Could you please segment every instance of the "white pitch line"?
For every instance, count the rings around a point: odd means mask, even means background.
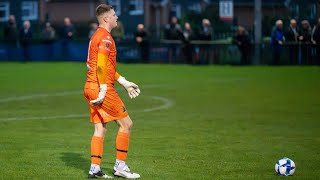
[[[30,117],[20,117],[6,118],[2,118],[1,117],[0,122],[3,121],[13,121],[30,120],[43,120],[54,119],[71,118],[78,118],[89,117],[89,115],[87,114],[68,114],[68,115],[52,116],[46,116]]]
[[[0,103],[6,102],[17,101],[29,100],[29,99],[45,97],[55,97],[71,95],[83,93],[83,91],[71,91],[67,92],[63,92],[50,94],[48,93],[44,93],[34,94],[23,96],[10,97],[6,98],[0,99]]]
[[[44,120],[51,119],[74,118],[78,118],[89,117],[89,115],[87,114],[68,114],[66,115],[47,116],[29,117],[20,117],[4,118],[0,118],[0,122],[3,121],[11,121],[30,120]],[[0,102],[4,102],[17,101],[26,100],[40,97],[59,96],[65,96],[77,94],[78,94],[83,91],[72,91],[68,92],[64,92],[52,94],[36,94],[25,96],[11,97],[3,99],[0,99]],[[152,99],[160,101],[163,103],[162,105],[150,108],[143,109],[142,112],[150,112],[163,109],[167,109],[175,105],[174,104],[170,99],[158,96],[148,96]],[[130,111],[133,112],[138,112],[136,111]],[[149,95],[144,95],[147,96]],[[140,112],[142,111],[137,111]]]
[[[0,99],[0,103],[6,102],[17,101],[29,100],[29,99],[45,97],[57,97],[61,96],[74,95],[83,93],[83,91],[79,91],[79,90],[77,91],[68,91],[56,93],[48,94],[50,93],[40,93],[28,95],[22,96],[16,96],[4,98]],[[151,88],[161,87],[160,86],[162,85],[146,85],[141,87],[144,89]]]
[[[158,96],[149,96],[153,99],[158,100],[163,102],[163,105],[157,106],[159,107],[148,108],[143,110],[143,112],[148,112],[164,109],[168,109],[170,107],[174,106],[174,105],[173,101],[172,101],[169,99]]]

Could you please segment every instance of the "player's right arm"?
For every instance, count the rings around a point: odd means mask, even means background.
[[[99,84],[100,89],[99,90],[98,98],[89,102],[93,105],[97,105],[102,103],[105,97],[107,90],[107,65],[109,53],[108,49],[104,47],[106,47],[106,43],[102,40],[101,40],[98,46],[97,66],[97,76]]]

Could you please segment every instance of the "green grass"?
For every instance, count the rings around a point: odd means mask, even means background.
[[[320,151],[320,69],[316,67],[248,67],[213,66],[151,65],[130,65],[118,64],[118,71],[128,79],[140,85],[142,93],[137,99],[130,100],[122,88],[116,86],[134,122],[127,162],[132,170],[141,174],[141,179],[202,179],[283,179],[275,175],[274,166],[278,158],[289,157],[295,161],[297,168],[294,176],[288,179],[320,179]],[[94,129],[88,118],[88,108],[81,92],[85,80],[86,68],[85,63],[0,63],[0,179],[85,179],[90,165],[90,140]],[[110,123],[108,128],[102,165],[104,171],[110,175],[115,159],[115,140],[117,129],[116,123]],[[160,107],[165,103],[173,103],[173,106],[144,113],[145,109]],[[22,95],[24,99],[11,99]],[[63,117],[72,114],[80,117]],[[63,95],[63,91],[72,93]],[[164,98],[159,100],[153,96]]]

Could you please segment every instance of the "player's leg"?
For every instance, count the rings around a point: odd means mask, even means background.
[[[114,167],[113,174],[116,176],[133,179],[141,177],[140,176],[140,175],[136,173],[131,172],[125,162],[126,161],[129,144],[130,135],[130,131],[132,127],[133,123],[130,117],[126,116],[127,117],[116,120],[116,122],[119,127],[118,136],[117,134],[116,143],[116,162]]]
[[[94,126],[94,133],[91,140],[91,163],[90,170],[88,176],[88,178],[112,178],[112,177],[107,175],[102,172],[100,168],[101,160],[103,152],[103,143],[106,132],[106,123],[100,123],[95,123]]]
[[[103,151],[103,143],[106,132],[106,123],[95,123],[94,126],[94,133],[91,140],[91,163],[90,170],[88,176],[88,178],[112,178],[112,177],[105,174],[101,171],[100,167]]]
[[[103,149],[103,144],[104,138],[106,131],[106,124],[100,123],[95,123],[94,126],[94,133],[91,140],[91,166],[90,171],[91,171],[95,173],[99,171],[100,171],[101,157],[102,159]]]
[[[101,171],[100,166],[103,152],[103,148],[104,138],[107,130],[106,127],[106,123],[103,122],[103,118],[102,118],[95,107],[90,106],[90,120],[94,125],[94,133],[91,139],[91,163],[90,170],[88,176],[88,178],[112,178],[112,177],[105,174]]]

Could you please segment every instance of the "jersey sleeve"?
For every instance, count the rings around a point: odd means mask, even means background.
[[[119,80],[118,79],[121,75],[117,72],[115,74],[115,80]]]
[[[112,83],[112,81],[113,77],[109,77],[111,76],[110,72],[112,72],[110,68],[112,68],[110,60],[110,46],[112,42],[108,40],[103,39],[101,40],[100,40],[98,49],[97,68],[97,73],[99,84],[105,84]]]

